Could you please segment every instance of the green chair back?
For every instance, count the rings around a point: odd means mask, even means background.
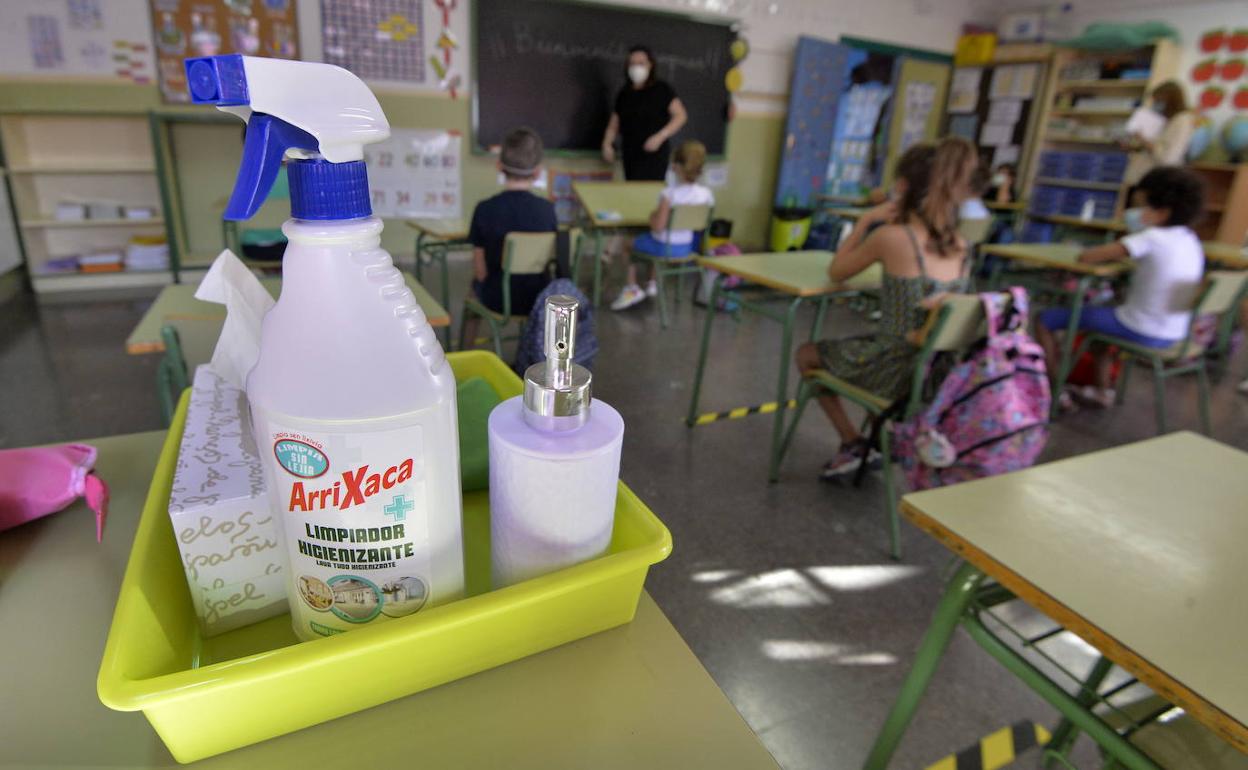
[[[966,294],[955,294],[945,298],[941,306],[935,313],[935,321],[929,329],[925,342],[925,348],[935,352],[952,352],[966,349],[983,338],[986,332],[986,321],[983,311],[983,305],[978,295]]]
[[[1211,271],[1206,274],[1204,287],[1195,306],[1195,314],[1200,315],[1221,315],[1234,309],[1239,302],[1248,283],[1248,271]]]
[[[902,419],[907,419],[917,411],[922,401],[926,377],[933,357],[939,353],[964,351],[983,339],[986,334],[986,319],[980,297],[975,294],[952,294],[945,297],[941,305],[930,313],[928,323],[924,331],[921,350],[912,374],[911,393]],[[1007,296],[1007,303],[1003,309],[1008,313],[1013,301]]]
[[[675,230],[688,230],[696,232],[700,232],[706,229],[710,220],[711,206],[707,205],[680,205],[671,207],[669,216],[667,229],[669,233]]]
[[[183,392],[189,385],[188,372],[177,329],[169,324],[161,327],[161,337],[165,349],[157,367],[157,393],[162,415],[166,426],[171,424],[178,400]]]
[[[551,232],[537,233],[516,233],[508,233],[505,239],[503,267],[505,276],[539,274],[546,270],[555,255],[556,233]]]
[[[991,230],[993,218],[977,218],[975,219],[966,219],[960,220],[958,228],[960,234],[966,241],[968,246],[972,247],[984,242],[987,238]]]

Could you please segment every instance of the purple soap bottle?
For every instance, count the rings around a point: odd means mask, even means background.
[[[512,584],[603,555],[611,540],[624,425],[620,414],[608,404],[591,399],[592,373],[573,362],[578,303],[572,296],[555,295],[548,298],[545,308],[545,361],[530,366],[525,374],[524,394],[500,403],[489,416],[491,548],[493,585],[497,588]]]

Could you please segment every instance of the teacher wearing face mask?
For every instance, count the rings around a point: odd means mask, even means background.
[[[671,86],[655,77],[655,58],[648,47],[635,45],[630,48],[626,70],[627,82],[617,95],[613,111],[602,140],[602,157],[608,163],[614,163],[616,157],[615,142],[617,135],[621,138],[621,154],[625,179],[631,181],[660,181],[665,178],[670,150],[670,139],[687,121],[686,110]]]

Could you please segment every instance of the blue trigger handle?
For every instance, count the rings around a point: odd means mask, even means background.
[[[224,213],[224,220],[240,221],[250,219],[265,201],[275,182],[287,149],[296,148],[314,151],[318,149],[318,142],[311,134],[276,117],[262,113],[253,113],[247,124],[242,158],[233,192]]]

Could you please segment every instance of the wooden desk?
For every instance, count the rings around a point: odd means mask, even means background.
[[[415,274],[417,281],[423,284],[423,274],[425,261],[439,263],[440,300],[444,308],[450,307],[449,273],[447,259],[448,252],[454,248],[468,246],[469,225],[461,219],[412,219],[404,221],[407,226],[417,231],[416,243],[414,248],[415,262]],[[438,330],[442,337],[444,350],[450,351],[450,322]]]
[[[869,206],[871,202],[869,197],[864,195],[820,194],[815,194],[814,198],[818,207],[823,208],[834,206],[864,207]]]
[[[194,768],[297,770],[330,766],[379,767],[403,756],[418,757],[422,768],[570,768],[707,767],[777,769],[776,765],[649,596],[643,593],[634,622],[513,663],[312,728],[194,763]],[[142,714],[111,711],[96,698],[96,677],[121,579],[164,435],[163,431],[90,440],[99,450],[98,472],[111,486],[111,506],[102,544],[96,545],[92,513],[82,504],[4,533],[0,540],[0,616],[10,628],[0,666],[0,733],[4,747],[0,767],[113,768],[179,768]]]
[[[1202,246],[1207,260],[1219,263],[1223,267],[1234,270],[1243,270],[1248,269],[1248,252],[1239,246],[1211,241],[1203,241]]]
[[[791,251],[715,257],[698,257],[698,265],[718,271],[709,302],[686,423],[690,428],[698,425],[698,405],[712,327],[716,314],[724,276],[737,276],[749,283],[763,286],[792,298],[783,314],[734,292],[733,297],[741,308],[781,323],[782,330],[776,406],[774,412],[768,479],[777,480],[784,417],[788,400],[788,377],[792,364],[790,350],[796,313],[803,301],[818,300],[818,306],[811,332],[812,341],[821,329],[828,301],[834,295],[860,293],[878,288],[882,280],[882,268],[877,263],[845,283],[834,283],[828,278],[827,271],[834,255],[827,251]]]
[[[1071,299],[1070,316],[1064,339],[1061,344],[1061,355],[1058,371],[1050,373],[1055,395],[1052,402],[1052,417],[1057,417],[1059,401],[1056,395],[1066,380],[1073,365],[1074,344],[1086,294],[1093,281],[1098,278],[1115,278],[1132,268],[1129,262],[1116,262],[1089,264],[1078,262],[1078,256],[1085,247],[1068,244],[1045,244],[1023,243],[1019,244],[990,244],[979,247],[982,254],[996,256],[1025,265],[1075,274],[1079,278]],[[1000,267],[998,263],[988,284],[995,289],[998,282]]]
[[[572,185],[594,239],[593,260],[593,304],[598,307],[601,303],[602,271],[602,257],[604,246],[604,237],[607,231],[628,228],[648,228],[650,214],[657,208],[660,195],[665,186],[663,182],[594,182],[574,181]],[[579,277],[579,253],[573,269],[574,281]]]
[[[197,300],[193,296],[198,285],[177,284],[164,287],[126,340],[126,351],[131,354],[163,352],[164,346],[160,336],[160,327],[171,322],[185,339],[188,335],[195,338],[197,344],[183,346],[190,350],[199,350],[202,338],[208,340],[209,357],[225,318],[225,305]],[[413,276],[404,272],[404,280],[434,328],[450,326],[450,319],[446,311]],[[260,278],[261,284],[276,298],[280,290],[281,279],[277,277]],[[207,358],[193,357],[188,354],[188,363],[205,361]]]
[[[1025,210],[1026,206],[1026,202],[1022,201],[1014,201],[1005,203],[993,201],[984,201],[985,206],[991,211],[1007,213],[1017,213]]]
[[[664,188],[664,182],[591,182],[577,181],[573,183],[573,190],[593,228],[632,228],[649,227],[649,215],[657,208],[660,194]]]
[[[854,222],[858,221],[866,212],[870,210],[868,207],[855,206],[845,207],[831,207],[823,209],[827,214],[837,218]]]
[[[901,501],[905,515],[967,562],[950,583],[896,704],[865,767],[884,768],[958,620],[965,626],[974,589],[986,575],[1098,649],[1105,656],[1244,752],[1248,750],[1248,615],[1242,611],[1248,568],[1242,545],[1248,541],[1248,454],[1186,431],[995,477],[908,495]],[[1111,730],[1102,731],[1086,719],[1098,720],[1084,706],[1074,722],[1126,762],[1134,748]],[[1070,695],[1055,699],[1023,675],[1024,680],[1069,717]],[[978,629],[967,628],[981,644]]]

